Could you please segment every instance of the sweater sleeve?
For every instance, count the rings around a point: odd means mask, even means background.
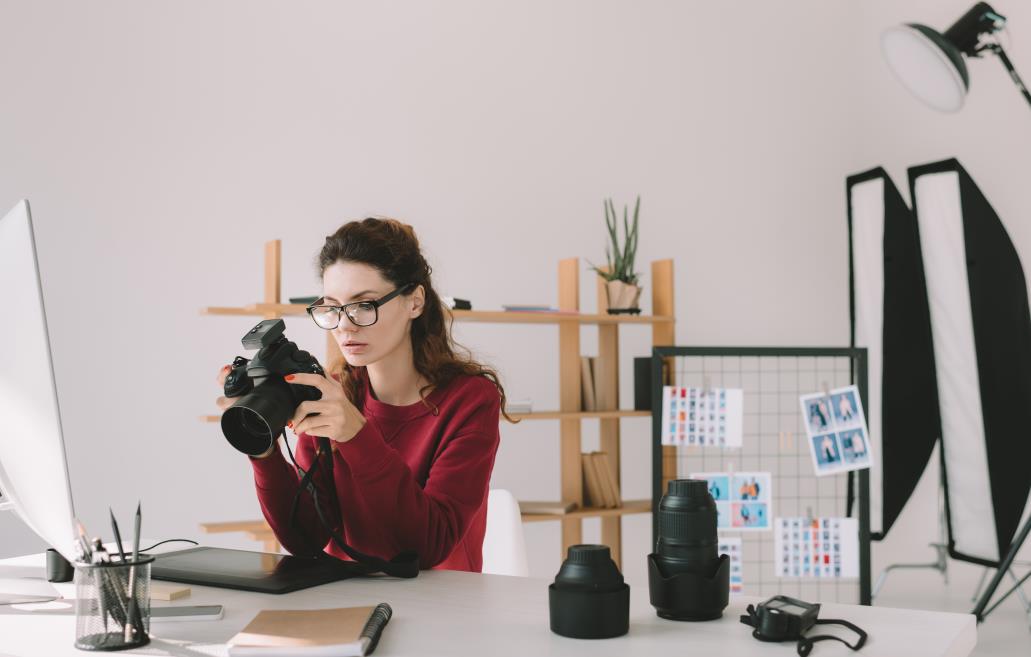
[[[300,480],[299,474],[279,450],[264,459],[251,459],[258,499],[264,516],[280,543],[293,555],[312,556],[321,552],[329,541],[330,535],[318,517],[312,496],[305,490],[298,497],[295,526],[291,526],[290,513]],[[323,461],[315,472],[313,479],[324,518],[342,533],[336,490],[323,457]],[[314,437],[302,433],[298,438],[295,457],[299,466],[307,471],[314,461],[316,445]]]
[[[475,407],[463,424],[442,438],[440,447],[431,465],[425,486],[421,486],[400,454],[387,444],[375,424],[369,421],[350,441],[339,445],[335,458],[343,458],[366,493],[365,498],[375,513],[369,515],[378,519],[378,527],[368,529],[380,534],[385,527],[388,540],[392,539],[394,554],[379,555],[389,559],[399,552],[411,550],[419,554],[420,568],[430,568],[445,560],[464,536],[473,518],[485,502],[499,440],[500,396],[492,383],[488,393],[475,395],[470,401]],[[351,524],[352,533],[361,533],[364,528]]]

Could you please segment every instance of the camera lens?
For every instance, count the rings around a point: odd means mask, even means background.
[[[678,620],[708,620],[720,617],[729,600],[729,558],[718,555],[717,518],[717,507],[705,480],[684,479],[670,481],[665,495],[661,498],[658,508],[658,534],[655,553],[649,556],[649,578],[651,602],[660,617]]]
[[[269,380],[257,386],[248,394],[241,397],[228,409],[222,415],[221,424],[224,435],[235,449],[252,456],[262,454],[270,449],[276,437],[280,434],[297,407],[287,383]]]
[[[686,480],[669,481],[667,494],[660,500],[658,521],[659,533],[656,548],[659,564],[667,575],[689,572],[709,576],[718,565],[717,511],[716,502],[709,492],[706,480]]]
[[[552,631],[562,636],[587,639],[610,638],[627,634],[629,627],[629,587],[612,559],[609,547],[602,545],[574,545],[569,547],[567,556],[549,589],[550,622]]]

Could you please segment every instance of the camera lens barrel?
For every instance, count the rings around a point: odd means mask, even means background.
[[[270,380],[257,386],[249,393],[240,398],[222,414],[221,424],[224,435],[233,447],[246,454],[254,456],[267,452],[286,425],[297,406],[289,389],[289,383]]]
[[[648,556],[650,600],[660,617],[676,620],[710,620],[720,617],[729,600],[729,557],[718,554],[717,507],[705,480],[684,479],[670,481],[666,493],[660,501],[658,512],[658,535],[655,552]]]

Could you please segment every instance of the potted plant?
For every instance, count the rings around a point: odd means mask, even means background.
[[[607,199],[604,203],[606,225],[608,230],[610,243],[606,248],[607,265],[604,269],[593,265],[590,267],[606,280],[607,300],[608,304],[607,313],[612,314],[640,314],[638,303],[642,288],[638,285],[638,273],[634,271],[634,266],[638,236],[638,219],[640,200],[639,195],[636,200],[632,224],[628,218],[627,206],[624,206],[624,240],[621,247],[618,237],[617,224],[617,215],[611,199]]]

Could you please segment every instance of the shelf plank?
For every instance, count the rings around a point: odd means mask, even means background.
[[[651,411],[623,410],[614,410],[610,411],[572,412],[550,411],[542,411],[527,413],[513,413],[509,415],[514,418],[536,420],[559,419],[588,419],[592,418],[603,419],[615,419],[623,417],[651,417]]]
[[[623,506],[619,508],[610,508],[606,509],[596,508],[583,508],[563,514],[522,514],[522,522],[536,522],[578,519],[593,517],[616,517],[625,515],[651,513],[651,500],[628,500],[623,502]]]
[[[675,320],[671,316],[621,315],[569,313],[518,312],[483,310],[452,310],[455,321],[466,322],[532,324],[557,324],[569,322],[584,324],[639,324],[650,325],[671,323]],[[302,316],[306,314],[306,306],[302,304],[286,304],[256,303],[241,307],[230,307],[214,306],[203,308],[201,314],[210,315],[263,316],[272,314],[283,316]]]
[[[617,411],[573,412],[545,411],[526,413],[511,413],[510,415],[513,419],[530,420],[599,419],[616,419],[626,417],[651,417],[651,411],[619,410]],[[199,419],[204,422],[213,423],[220,422],[221,415],[202,415]]]

